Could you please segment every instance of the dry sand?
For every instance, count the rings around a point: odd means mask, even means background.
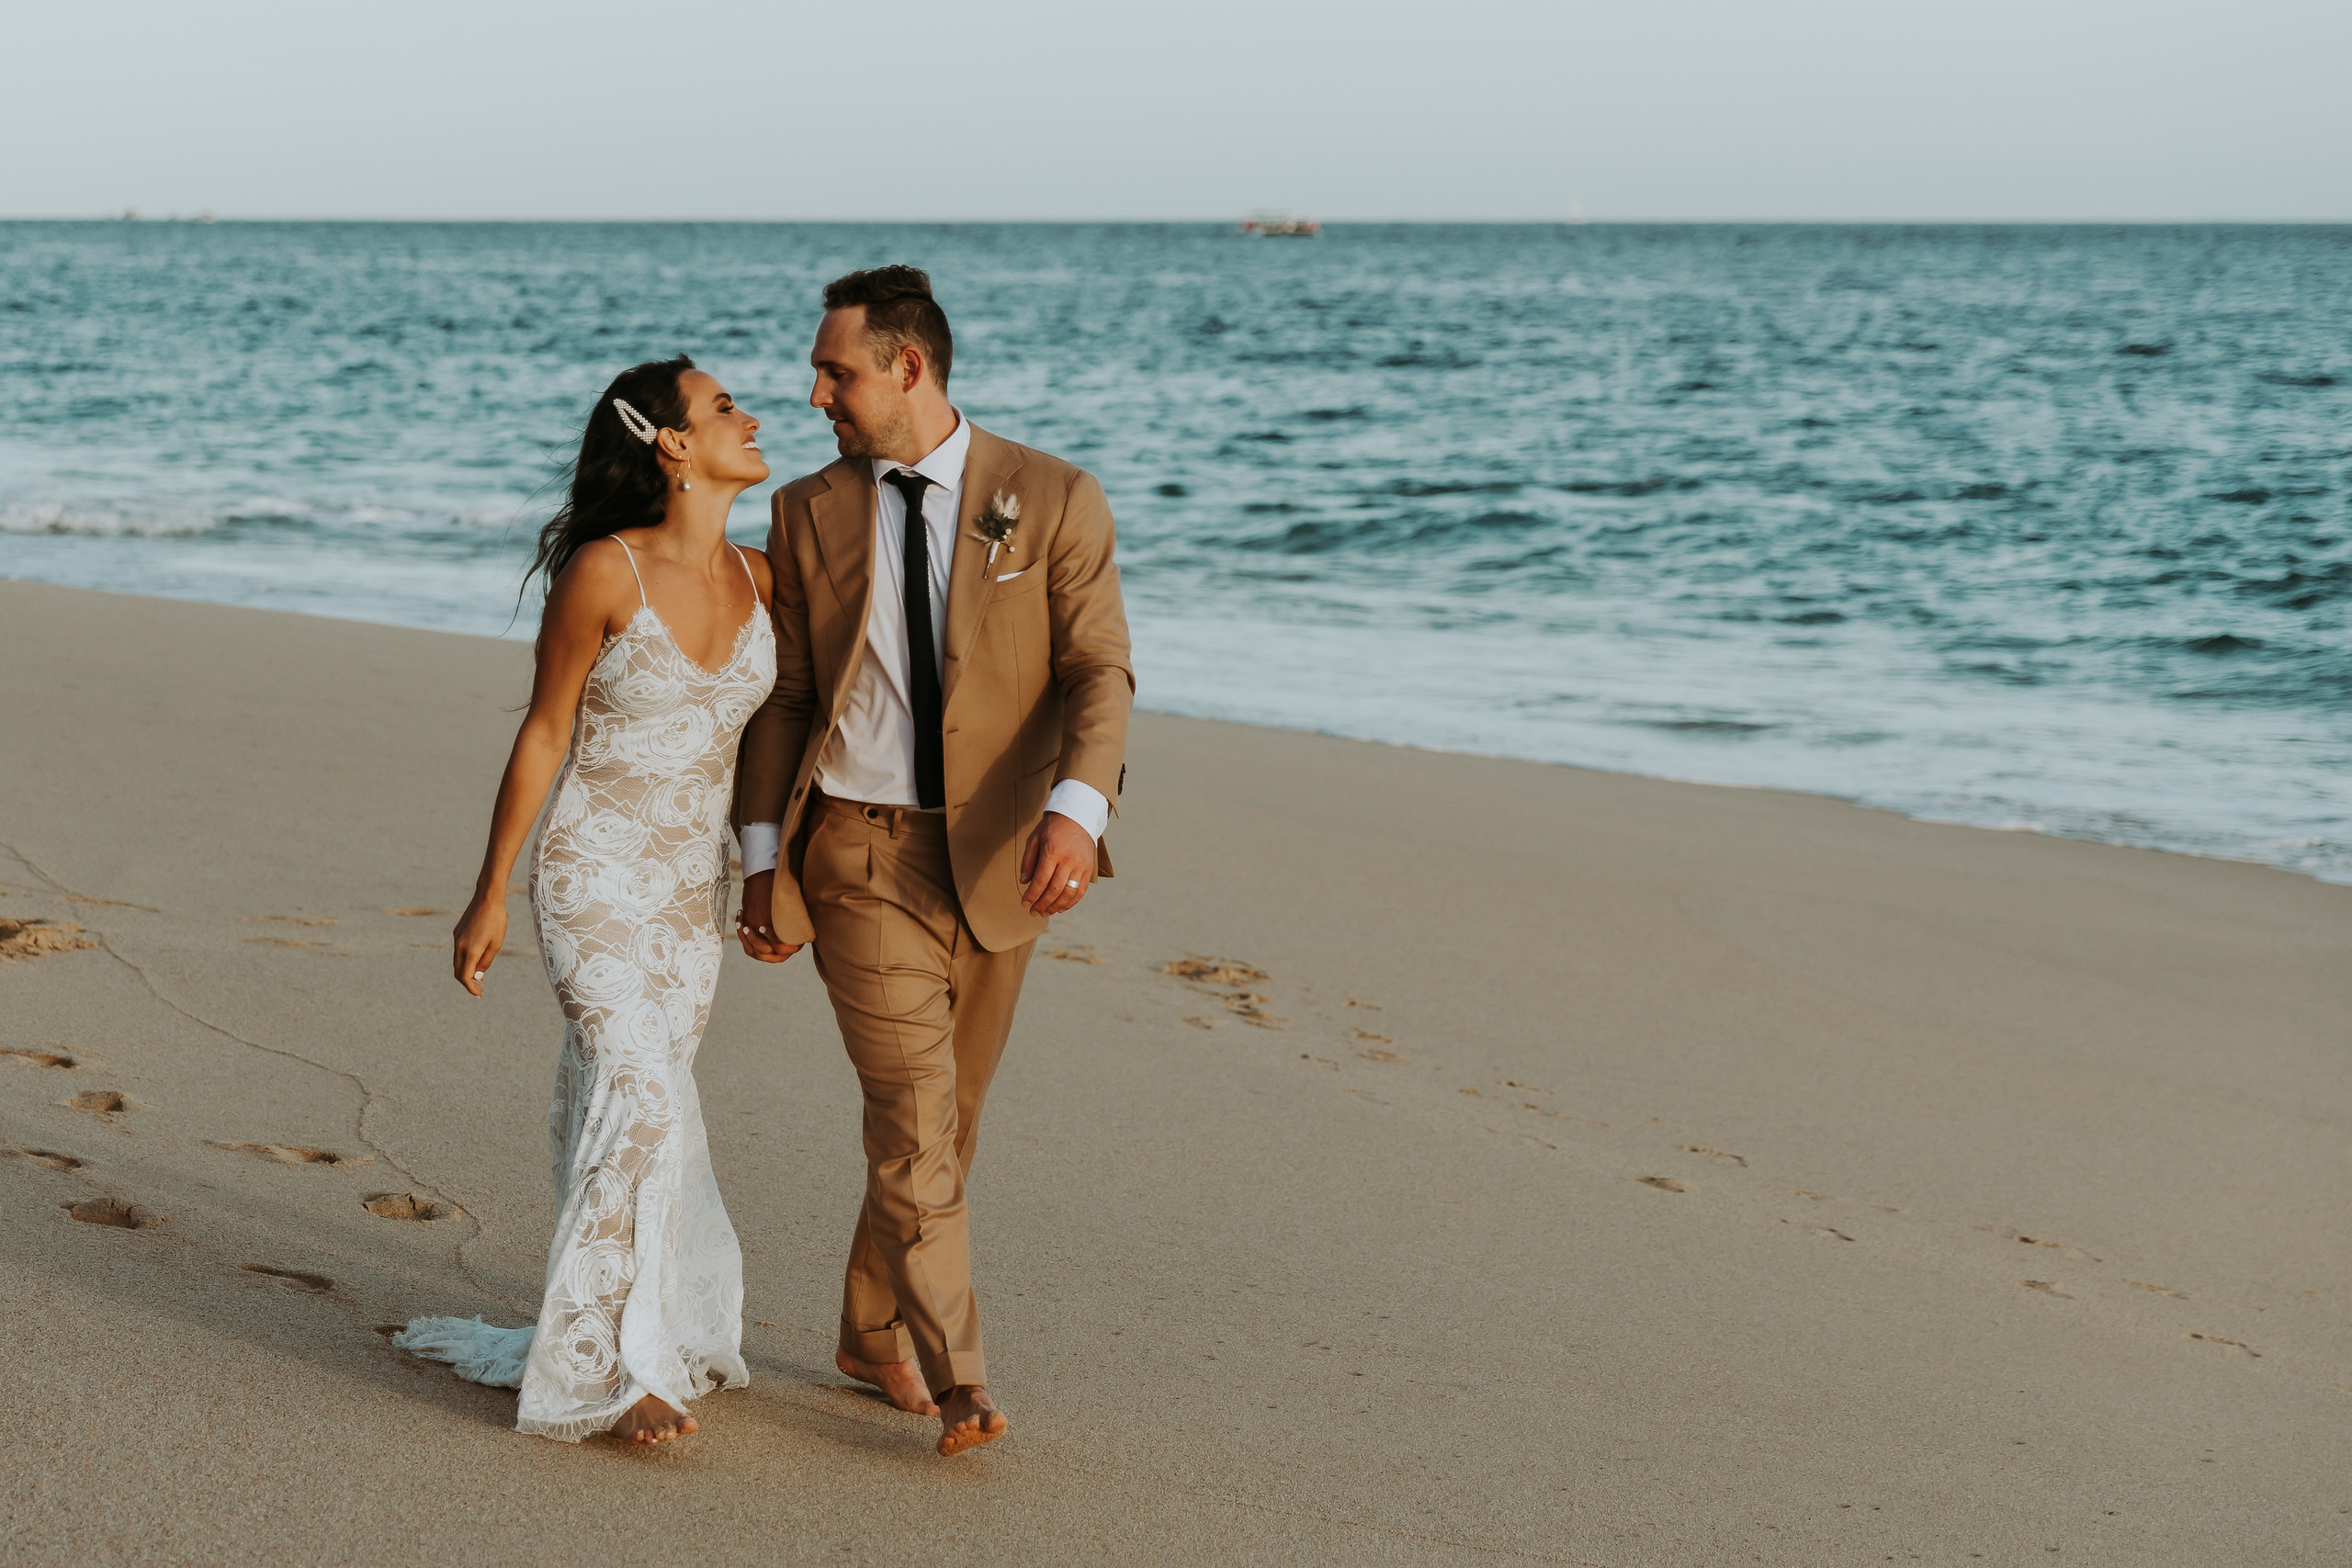
[[[1814,797],[1700,787],[1146,716],[1138,718],[1114,881],[1046,938],[990,1109],[974,1191],[991,1364],[1013,1437],[958,1461],[830,1368],[838,1269],[860,1183],[854,1086],[811,968],[728,962],[699,1070],[720,1178],[747,1250],[752,1387],[701,1403],[702,1435],[651,1453],[514,1435],[511,1399],[394,1352],[379,1327],[426,1311],[528,1320],[552,1220],[543,1122],[559,1021],[524,932],[477,1003],[447,978],[446,931],[469,886],[528,650],[456,637],[0,581],[0,919],[87,937],[0,964],[1,1277],[8,1329],[5,1556],[22,1562],[1291,1562],[2341,1563],[2352,1557],[2352,1354],[2345,1332],[2349,890],[2249,866],[1908,821]],[[1264,972],[1217,983],[1162,973],[1198,954]]]

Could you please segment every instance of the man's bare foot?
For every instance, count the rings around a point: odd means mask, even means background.
[[[915,1360],[888,1363],[873,1363],[858,1359],[837,1348],[836,1366],[843,1375],[875,1387],[883,1392],[897,1409],[922,1416],[932,1416],[939,1414]]]
[[[994,1405],[983,1385],[959,1385],[950,1390],[939,1408],[943,1429],[937,1450],[942,1456],[952,1456],[993,1441],[1009,1430],[1009,1418]]]
[[[698,1431],[698,1423],[675,1410],[658,1397],[649,1393],[624,1414],[611,1429],[612,1435],[622,1440],[639,1445],[658,1444]]]

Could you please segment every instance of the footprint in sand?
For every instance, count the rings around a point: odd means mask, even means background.
[[[363,1196],[362,1206],[371,1214],[389,1219],[429,1222],[453,1216],[460,1212],[455,1204],[406,1192],[379,1192]]]
[[[308,1146],[216,1141],[212,1146],[231,1151],[250,1154],[278,1163],[293,1165],[321,1165],[333,1167],[354,1163],[339,1153]]]
[[[148,1228],[163,1223],[165,1217],[148,1208],[107,1195],[61,1206],[69,1215],[81,1222],[107,1227],[138,1230]]]
[[[0,1055],[5,1055],[22,1065],[52,1068],[72,1068],[77,1066],[76,1059],[70,1055],[53,1052],[24,1048],[0,1049]]]
[[[1201,990],[1214,985],[1238,987],[1272,978],[1266,972],[1239,960],[1194,954],[1186,958],[1169,961],[1159,967],[1162,975],[1191,981]],[[1213,992],[1227,1010],[1255,1027],[1281,1032],[1287,1021],[1265,1010],[1268,997],[1243,989],[1227,993]]]
[[[1634,1179],[1642,1183],[1668,1191],[1678,1193],[1686,1193],[1695,1190],[1692,1185],[1675,1179],[1657,1176],[1644,1176]]]
[[[1279,1031],[1285,1027],[1285,1021],[1264,1010],[1264,1005],[1271,999],[1260,993],[1236,992],[1229,994],[1220,994],[1220,999],[1227,1010],[1246,1022],[1260,1028]]]
[[[58,922],[41,919],[0,919],[0,961],[13,962],[96,947],[98,942],[84,934],[82,927],[73,921]]]
[[[429,917],[446,914],[446,910],[424,908],[397,908],[388,909],[387,912],[399,917]]]
[[[2033,1280],[2020,1280],[2019,1283],[2025,1288],[2063,1299],[2073,1299],[2069,1293],[2060,1290],[2054,1281]]]
[[[318,948],[329,945],[323,942],[276,937],[246,937],[239,940],[248,943],[296,948]]]
[[[2071,1256],[2095,1262],[2104,1261],[2079,1248],[2060,1241],[2030,1236],[2011,1228],[2010,1238],[2021,1244],[2040,1248],[2052,1248],[2067,1251]]]
[[[242,1265],[241,1269],[307,1293],[322,1294],[333,1291],[334,1283],[330,1278],[318,1274],[258,1265]]]
[[[1398,1054],[1376,1048],[1368,1048],[1359,1051],[1359,1055],[1368,1059],[1382,1063],[1399,1064],[1408,1060]]]
[[[1374,1042],[1383,1044],[1394,1043],[1392,1037],[1358,1028],[1351,1031],[1351,1037],[1360,1041]]]
[[[2126,1283],[2136,1289],[2177,1299],[2190,1299],[2188,1293],[2154,1283],[2129,1280]]]
[[[1094,954],[1091,945],[1082,945],[1067,949],[1049,951],[1044,955],[1054,959],[1095,965],[1102,964],[1107,961]]]
[[[90,1163],[77,1156],[57,1151],[23,1147],[0,1147],[0,1157],[22,1158],[51,1169],[72,1171],[85,1168]]]
[[[243,916],[247,920],[283,923],[305,927],[322,927],[333,926],[337,923],[334,919],[322,918],[308,918],[277,915]]]
[[[1204,1030],[1212,1030],[1224,1027],[1226,1021],[1196,1017],[1185,1017],[1182,1021]]]
[[[1711,1145],[1679,1145],[1684,1151],[1709,1158],[1719,1164],[1745,1168],[1749,1163],[1742,1156],[1718,1149]]]
[[[2239,1348],[2252,1358],[2260,1359],[2261,1353],[2255,1351],[2243,1342],[2216,1336],[2204,1334],[2191,1331],[2188,1337],[2193,1340],[2222,1347]]]
[[[1267,973],[1241,961],[1194,954],[1187,958],[1170,961],[1162,964],[1159,972],[1170,976],[1210,984],[1237,986],[1271,979]]]
[[[62,1103],[69,1107],[103,1115],[108,1115],[125,1111],[130,1107],[127,1098],[119,1091],[108,1089],[91,1089],[74,1096]]]

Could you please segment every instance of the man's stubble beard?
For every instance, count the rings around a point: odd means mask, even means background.
[[[909,411],[901,404],[889,423],[881,430],[869,432],[854,425],[849,432],[837,437],[837,446],[842,457],[852,458],[887,457],[894,451],[904,450],[910,441],[912,422]]]

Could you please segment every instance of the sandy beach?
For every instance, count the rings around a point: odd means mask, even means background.
[[[511,1398],[394,1351],[381,1330],[421,1312],[530,1319],[552,1218],[544,1121],[560,1020],[522,919],[481,1002],[449,982],[446,953],[528,675],[528,648],[476,638],[0,581],[0,1292],[9,1317],[6,1558],[28,1562],[1004,1562],[2293,1564],[2352,1559],[2352,1350],[2346,1338],[2352,890],[2251,865],[1913,821],[1812,796],[1690,785],[1139,714],[1114,852],[1119,874],[1046,939],[989,1111],[972,1192],[990,1364],[1012,1438],[957,1461],[831,1367],[840,1265],[862,1179],[854,1085],[812,967],[728,961],[698,1067],[720,1179],[746,1250],[751,1386],[703,1401],[700,1435],[651,1453],[515,1435]]]

